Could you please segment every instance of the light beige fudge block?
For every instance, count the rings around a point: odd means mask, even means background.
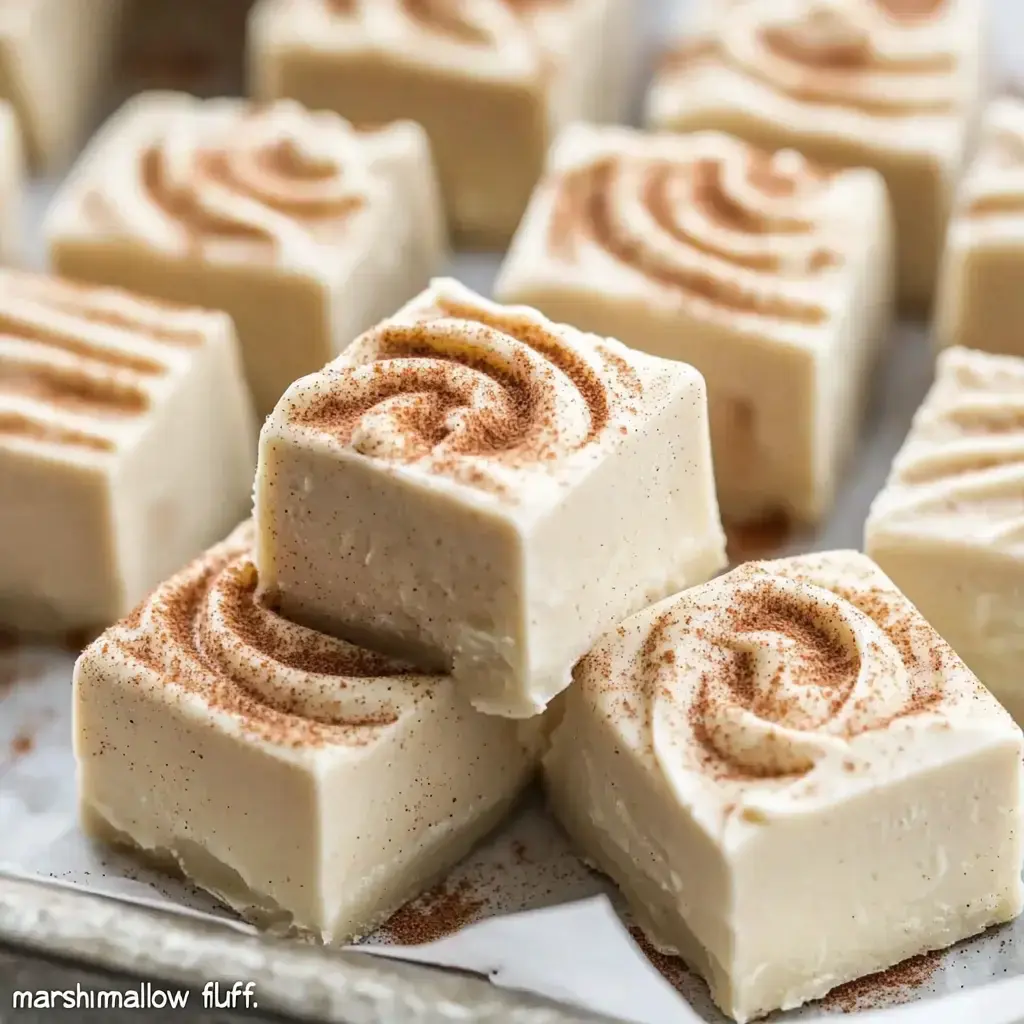
[[[916,415],[908,437],[894,462],[886,485],[873,501],[865,530],[865,548],[1018,721],[1024,720],[1024,359],[951,348],[939,355],[936,381]]]
[[[21,218],[25,181],[24,155],[17,121],[13,108],[0,99],[0,262],[7,264],[17,263],[22,256]]]
[[[112,81],[111,69],[124,0],[16,0],[0,6],[0,97],[10,102],[16,110],[28,156],[35,171],[60,170],[91,128],[104,92]]]
[[[994,102],[986,112],[980,149],[959,188],[943,259],[934,335],[939,347],[958,346],[1004,354],[1024,355],[1024,290],[1021,285],[1024,262],[1024,100],[1004,96]]]
[[[701,36],[685,39],[665,60],[648,97],[648,121],[654,127],[675,130],[716,129],[737,134],[767,149],[791,147],[820,162],[848,167],[869,166],[882,172],[890,192],[897,229],[898,288],[901,305],[918,310],[931,305],[954,189],[968,156],[986,89],[982,65],[985,24],[980,0],[931,0],[910,6],[894,0],[744,0]]]
[[[247,513],[255,456],[257,428],[243,380],[235,333],[226,314],[159,304],[121,291],[76,285],[56,278],[2,271],[0,283],[0,626],[28,633],[102,629],[127,612],[153,586],[239,522]]]
[[[257,597],[251,524],[246,524],[157,589],[140,607],[84,651],[74,672],[74,738],[83,825],[99,838],[133,845],[152,860],[180,867],[187,877],[257,923],[302,931],[332,944],[363,936],[452,867],[504,814],[534,772],[547,727],[543,718],[524,723],[482,716],[466,703],[451,679],[418,673],[408,666],[290,623]]]
[[[770,562],[756,562],[648,608],[605,636],[578,666],[544,767],[554,811],[586,857],[618,883],[653,945],[681,956],[703,975],[722,1011],[739,1023],[821,997],[835,986],[951,944],[1021,912],[1022,738],[1019,728],[896,587],[867,557],[853,552],[835,552]]]
[[[417,0],[260,0],[251,13],[249,33],[250,87],[257,98],[293,97],[311,107],[335,110],[359,124],[408,118],[423,125],[431,138],[451,227],[463,244],[504,246],[513,233],[542,167],[545,152],[556,131],[570,120],[619,120],[627,111],[636,13],[634,0],[549,0],[545,3],[499,0],[421,2]]]
[[[872,170],[826,173],[792,151],[769,154],[721,133],[645,134],[628,128],[576,126],[561,135],[497,281],[498,300],[533,306],[552,319],[615,338],[652,354],[692,363],[707,380],[716,481],[722,514],[728,520],[753,520],[779,512],[802,522],[815,522],[828,512],[844,465],[853,448],[871,370],[892,314],[892,228],[884,181]]]
[[[488,303],[454,281],[440,281],[390,319],[360,338],[336,362],[291,386],[262,429],[255,492],[257,558],[262,584],[289,617],[424,665],[450,670],[456,683],[479,710],[514,717],[535,715],[570,682],[571,666],[603,631],[626,615],[678,588],[705,580],[725,565],[724,542],[714,492],[703,380],[694,368],[634,352],[615,341],[583,334],[526,309]]]
[[[44,227],[51,261],[58,272],[78,279],[122,286],[157,297],[225,310],[234,320],[257,413],[265,417],[291,381],[324,365],[356,336],[422,289],[445,255],[444,229],[427,140],[419,127],[406,123],[360,133],[335,114],[307,111],[290,101],[260,107],[235,99],[199,100],[184,94],[154,92],[130,99],[93,141],[52,204]]]

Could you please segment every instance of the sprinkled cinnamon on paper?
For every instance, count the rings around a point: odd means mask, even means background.
[[[887,1007],[914,999],[917,989],[929,982],[943,961],[944,950],[914,956],[884,971],[861,978],[833,989],[820,1003],[824,1008],[849,1013]]]
[[[474,920],[486,904],[486,899],[478,896],[469,880],[464,879],[457,883],[443,883],[400,909],[382,927],[383,934],[392,942],[399,945],[419,945],[435,941],[457,931]]]

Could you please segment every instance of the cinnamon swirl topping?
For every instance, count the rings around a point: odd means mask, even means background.
[[[770,572],[755,563],[744,567],[682,599],[653,624],[635,670],[648,697],[655,748],[661,757],[686,758],[690,768],[719,778],[762,779],[796,776],[810,771],[820,758],[842,750],[846,742],[863,733],[885,728],[898,719],[924,711],[941,699],[941,687],[933,670],[917,662],[929,648],[922,632],[920,651],[909,634],[915,623],[895,616],[876,594],[852,594],[863,605],[814,582]]]
[[[48,277],[6,271],[0,274],[0,436],[50,446],[65,446],[98,452],[115,451],[117,424],[127,425],[150,410],[153,388],[172,371],[184,350],[202,345],[208,331],[210,314],[153,303],[113,289],[91,288]]]
[[[485,489],[507,491],[516,470],[541,468],[587,448],[607,432],[614,420],[620,431],[628,429],[626,399],[638,397],[642,386],[624,348],[551,323],[531,311],[493,306],[442,288],[429,303],[408,315],[400,314],[359,338],[339,359],[298,387],[302,398],[290,402],[286,417],[292,424],[312,430],[367,457],[418,466]]]
[[[344,231],[346,222],[366,204],[372,188],[370,172],[357,132],[335,114],[309,112],[287,100],[264,107],[247,107],[231,101],[196,101],[187,106],[177,105],[149,131],[144,143],[124,156],[129,163],[92,189],[85,203],[87,214],[110,230],[137,237],[158,248],[175,252],[194,251],[210,257],[244,248],[245,254],[292,263],[316,259],[316,242]]]
[[[565,262],[578,264],[589,250],[601,253],[683,299],[694,301],[702,308],[728,313],[750,314],[811,324],[823,321],[828,313],[810,296],[793,294],[786,283],[808,283],[843,262],[841,252],[822,230],[821,201],[827,198],[831,179],[793,152],[770,155],[723,136],[694,136],[677,142],[690,152],[602,155],[555,178],[554,208],[547,242],[552,255]]]
[[[1024,372],[1016,358],[984,354],[963,349],[949,349],[941,355],[936,384],[918,413],[908,441],[894,463],[889,482],[872,511],[872,518],[891,514],[920,523],[926,519],[939,528],[997,547],[1024,543]]]
[[[724,21],[715,37],[716,62],[798,102],[847,108],[874,117],[900,117],[954,112],[957,101],[955,38],[944,39],[934,30],[949,8],[940,0],[877,0],[870,4],[850,0],[748,0]],[[666,74],[673,79],[700,72],[705,63],[667,59]]]
[[[253,526],[247,522],[227,540],[157,589],[131,616],[105,634],[101,641],[185,691],[201,699],[210,709],[236,718],[241,729],[273,743],[297,747],[334,743],[361,744],[370,741],[378,730],[395,722],[408,703],[427,693],[429,680],[408,666],[284,620],[257,595],[257,576],[251,558]]]

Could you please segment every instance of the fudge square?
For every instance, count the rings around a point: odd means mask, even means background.
[[[650,353],[691,363],[706,377],[718,498],[725,520],[755,520],[781,511],[797,521],[815,522],[828,511],[845,462],[854,446],[870,372],[892,314],[892,227],[884,183],[876,172],[865,170],[827,172],[791,151],[769,153],[720,133],[648,134],[623,127],[571,126],[559,138],[496,284],[498,300],[531,305],[553,319],[615,338]]]
[[[984,4],[976,0],[929,0],[911,5],[898,0],[746,0],[734,3],[704,34],[685,39],[666,57],[648,98],[648,121],[654,127],[675,130],[716,129],[734,133],[768,149],[791,147],[820,162],[850,167],[869,166],[883,173],[891,196],[897,229],[898,288],[901,305],[919,310],[931,304],[955,184],[966,161],[983,100]]]
[[[1017,720],[1024,723],[1024,633],[1021,614],[1024,578],[1024,359],[953,348],[939,354],[935,383],[915,417],[910,433],[893,463],[888,481],[873,503],[865,527],[865,550],[876,560]]]
[[[121,286],[157,297],[225,310],[233,317],[258,415],[265,416],[292,380],[321,367],[355,337],[425,287],[444,252],[444,229],[427,140],[421,129],[409,122],[362,133],[333,113],[308,112],[292,101],[260,106],[236,99],[200,100],[180,93],[150,92],[129,100],[92,142],[53,203],[44,225],[51,261],[56,271],[81,280]]]
[[[943,258],[934,335],[940,347],[957,346],[1024,357],[1024,331],[1020,328],[1024,312],[1024,291],[1021,287],[1021,269],[1024,265],[1024,100],[1001,96],[986,111],[979,150],[959,188]]]
[[[524,724],[478,714],[465,702],[450,679],[425,675],[394,661],[285,621],[257,597],[250,522],[158,588],[143,604],[84,651],[74,671],[74,733],[82,823],[100,840],[133,846],[149,860],[180,869],[189,879],[257,923],[296,930],[333,944],[360,938],[443,875],[506,814],[513,800],[533,775],[547,726],[543,717]]]
[[[544,766],[554,811],[585,856],[617,882],[653,945],[679,955],[702,974],[721,1010],[739,1023],[821,997],[836,986],[954,943],[1021,912],[1021,732],[1002,708],[877,566],[858,552],[835,552],[746,565],[639,613],[605,636],[579,664]]]
[[[515,229],[542,168],[544,154],[555,132],[571,120],[619,120],[625,115],[629,94],[636,15],[634,0],[470,0],[464,3],[423,3],[416,0],[260,0],[251,13],[249,34],[250,91],[261,100],[289,96],[313,108],[334,110],[360,124],[408,118],[425,126],[432,142],[451,227],[463,244],[504,247]]]
[[[703,379],[693,367],[633,352],[622,344],[549,321],[533,310],[490,303],[452,280],[437,280],[418,298],[356,342],[333,363],[290,387],[261,431],[254,503],[261,585],[288,617],[425,666],[448,670],[477,709],[514,718],[535,715],[570,682],[572,665],[604,630],[630,613],[682,587],[704,581],[725,565],[724,542],[714,491]]]
[[[0,270],[0,627],[28,633],[101,629],[123,615],[157,583],[239,522],[247,511],[256,456],[257,427],[243,379],[236,338],[229,318],[223,313],[172,307],[116,290],[77,285],[55,278]]]

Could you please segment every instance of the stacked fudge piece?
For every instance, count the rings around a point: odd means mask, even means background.
[[[441,281],[362,337],[322,371],[292,384],[263,428],[255,491],[255,520],[173,578],[82,654],[75,672],[76,740],[84,821],[94,834],[128,840],[150,855],[176,863],[194,880],[242,911],[337,942],[364,934],[455,862],[501,816],[538,763],[551,725],[543,708],[570,683],[573,665],[602,633],[653,601],[710,577],[724,565],[724,543],[714,493],[703,381],[695,370],[550,321],[530,309],[493,305],[452,281]],[[275,820],[274,843],[260,839],[268,814]],[[128,785],[141,772],[148,786]]]

